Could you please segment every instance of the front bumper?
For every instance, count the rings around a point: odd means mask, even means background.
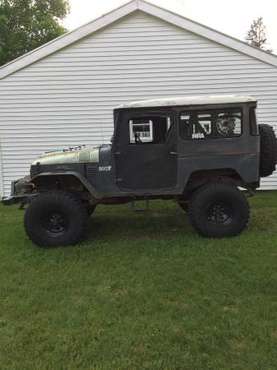
[[[3,197],[1,203],[6,206],[9,206],[17,204],[26,204],[30,202],[31,198],[32,198],[35,196],[31,194],[27,194],[23,196],[24,195],[22,195],[6,197]]]
[[[16,204],[21,204],[23,205],[30,202],[30,200],[36,196],[36,194],[30,192],[33,190],[33,186],[30,182],[30,177],[25,177],[25,178],[15,181],[14,180],[11,184],[11,195],[8,197],[3,197],[1,201],[2,205],[8,206]]]

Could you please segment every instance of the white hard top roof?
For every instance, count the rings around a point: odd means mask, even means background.
[[[194,96],[172,97],[164,98],[147,100],[132,102],[120,105],[118,109],[136,108],[145,107],[159,107],[174,106],[197,105],[217,104],[240,103],[255,102],[258,100],[255,98],[250,96],[230,95],[216,95],[212,96]]]

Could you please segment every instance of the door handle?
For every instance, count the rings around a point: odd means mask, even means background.
[[[173,151],[172,151],[171,150],[169,154],[172,155],[176,155],[177,157],[178,153]]]

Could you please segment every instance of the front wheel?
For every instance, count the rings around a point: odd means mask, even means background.
[[[189,204],[189,215],[191,223],[200,234],[204,236],[218,238],[235,236],[239,234],[247,227],[249,220],[249,206],[245,195],[232,185],[220,183],[211,183],[213,184],[204,185],[193,194]]]
[[[30,204],[26,211],[24,221],[26,233],[33,242],[39,246],[46,247],[50,247],[74,245],[81,241],[85,233],[88,217],[87,211],[82,202],[71,194],[65,192],[57,191],[38,195]]]

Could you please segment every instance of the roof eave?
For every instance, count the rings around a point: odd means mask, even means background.
[[[247,55],[251,56],[264,62],[277,67],[277,56],[268,52],[267,52],[255,47],[253,47],[242,41],[206,26],[170,11],[149,3],[143,0],[139,0],[138,4],[138,8],[142,11],[149,14],[160,18],[167,22],[171,23],[181,28],[201,36],[217,43],[235,50]]]
[[[137,10],[141,10],[147,14],[154,16],[183,29],[203,37],[217,43],[257,59],[270,65],[277,67],[277,56],[253,47],[241,41],[217,31],[170,11],[149,3],[143,0],[132,0],[132,1],[91,22],[54,40],[28,53],[5,65],[0,68],[0,80],[17,71],[22,69],[76,42],[122,18],[131,14]]]

